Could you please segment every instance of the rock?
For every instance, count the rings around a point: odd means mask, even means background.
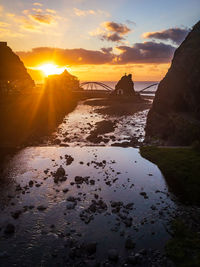
[[[32,187],[34,183],[31,179],[29,182],[29,186]]]
[[[12,217],[15,219],[18,219],[22,212],[21,210],[18,210],[12,213]]]
[[[54,144],[57,145],[59,145],[61,142],[61,140],[57,138],[57,139],[54,140]]]
[[[153,103],[152,107],[148,113],[146,129],[146,141],[150,140],[151,141],[156,138],[164,140],[164,144],[173,145],[190,145],[196,140],[200,140],[200,89],[200,52],[199,48],[200,38],[200,20],[193,28],[181,45],[177,49],[174,54],[171,66],[163,80],[159,84]]]
[[[146,255],[147,254],[147,250],[145,249],[141,249],[139,252],[139,254]]]
[[[65,170],[60,164],[60,166],[57,170],[55,174],[55,177],[63,177],[65,174]]]
[[[66,207],[68,210],[74,209],[77,204],[76,202],[72,203],[68,203]]]
[[[4,231],[5,234],[13,234],[15,231],[15,226],[13,224],[9,223],[9,225],[8,223]]]
[[[152,210],[156,210],[157,209],[155,205],[152,205],[151,208]]]
[[[145,192],[140,192],[140,196],[141,195],[146,199],[148,199],[147,193]]]
[[[76,202],[76,198],[72,196],[69,196],[67,199],[67,201],[72,202]]]
[[[135,255],[130,255],[129,257],[128,255],[127,261],[128,263],[133,265],[137,264],[137,257],[133,256]]]
[[[8,84],[8,80],[10,82],[12,90],[12,83],[16,86],[15,89],[18,90],[26,90],[29,88],[33,88],[34,84],[34,82],[31,77],[28,73],[23,63],[20,59],[7,45],[7,43],[1,43],[0,48],[1,67],[0,70],[0,80],[3,82]],[[5,84],[1,84],[2,88]]]
[[[135,247],[135,243],[133,241],[130,237],[128,237],[125,242],[125,248],[128,249],[133,249]]]
[[[125,74],[118,82],[115,87],[115,89],[114,94],[119,95],[130,95],[130,96],[135,94],[134,88],[134,84],[132,80],[132,76],[131,74],[127,75]]]
[[[0,259],[7,258],[9,257],[8,253],[5,251],[1,252],[0,253]]]
[[[74,158],[73,157],[69,155],[65,155],[66,163],[66,165],[70,165],[74,160]],[[71,139],[67,138],[68,139],[67,142],[70,141],[70,140]],[[63,141],[66,141],[66,137],[65,140]]]
[[[65,193],[66,193],[70,190],[68,188],[64,188],[63,191]]]
[[[47,207],[43,205],[40,205],[36,208],[40,211],[43,211],[47,209]]]
[[[77,176],[74,178],[76,183],[78,184],[82,184],[84,180],[84,178],[80,176]]]
[[[117,262],[119,257],[118,253],[116,249],[110,249],[108,252],[108,259],[111,261]]]
[[[97,253],[96,252],[97,243],[96,242],[92,242],[85,245],[86,252],[90,255],[95,254],[93,253]]]

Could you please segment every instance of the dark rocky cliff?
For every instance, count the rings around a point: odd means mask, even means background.
[[[175,52],[171,66],[163,80],[160,83],[151,109],[149,112],[147,120],[146,131],[147,138],[158,138],[164,140],[164,142],[168,144],[187,145],[191,144],[193,141],[200,140],[200,20],[193,28],[181,45]]]
[[[21,80],[21,82],[25,82],[26,80],[26,86],[29,85],[31,86],[35,84],[34,83],[27,71],[23,63],[17,55],[9,48],[5,42],[0,42],[0,61],[1,65],[0,72],[0,81],[8,82],[13,82],[17,81],[17,85]]]

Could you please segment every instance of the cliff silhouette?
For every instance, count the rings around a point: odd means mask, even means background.
[[[1,61],[0,76],[1,88],[2,86],[6,87],[6,83],[13,86],[14,87],[21,87],[22,90],[25,85],[26,88],[30,86],[30,87],[34,86],[34,82],[31,77],[28,73],[23,63],[17,55],[8,47],[6,42],[0,42],[0,55]]]
[[[158,138],[163,140],[168,144],[190,145],[193,141],[200,140],[200,20],[193,28],[181,45],[176,49],[171,66],[163,80],[159,84],[151,110],[149,112],[147,120],[146,131],[147,137],[154,138]]]
[[[38,142],[42,142],[44,137],[52,133],[67,113],[72,111],[76,106],[78,100],[69,89],[71,89],[71,82],[66,82],[64,87],[60,87],[60,84],[52,83],[52,86],[48,87],[34,87],[34,82],[28,73],[23,63],[17,55],[15,55],[5,42],[0,42],[0,55],[1,59],[0,80],[0,91],[1,95],[0,100],[0,124],[1,128],[0,135],[0,159],[2,151],[6,154],[8,149],[34,144]],[[73,75],[73,79],[79,84],[78,79]],[[72,75],[68,75],[72,80]],[[59,75],[58,79],[63,75]]]

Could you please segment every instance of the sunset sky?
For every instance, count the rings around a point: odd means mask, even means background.
[[[66,67],[72,74],[77,75],[80,80],[118,80],[123,73],[133,73],[134,80],[139,81],[153,81],[160,80],[165,74],[167,70],[174,51],[188,33],[190,28],[200,19],[200,0],[155,0],[40,0],[36,1],[28,0],[0,0],[0,37],[1,41],[7,41],[9,46],[18,54],[34,79],[39,82],[44,79],[43,71],[39,70],[41,65],[51,63],[56,65],[61,68]]]

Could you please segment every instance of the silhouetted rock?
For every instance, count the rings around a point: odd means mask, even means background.
[[[17,55],[8,47],[6,42],[0,42],[0,56],[1,60],[0,77],[0,87],[1,91],[13,90],[18,89],[26,89],[30,87],[30,88],[34,86],[34,82],[31,78],[26,69],[23,63]]]
[[[184,41],[175,52],[170,69],[164,78],[160,83],[154,99],[153,105],[148,115],[146,129],[147,137],[163,139],[168,144],[190,145],[193,141],[200,139],[200,20],[193,28]]]
[[[115,94],[120,95],[134,95],[135,93],[134,88],[134,84],[132,80],[132,76],[131,74],[127,75],[125,74],[118,82],[115,87],[114,95]]]

